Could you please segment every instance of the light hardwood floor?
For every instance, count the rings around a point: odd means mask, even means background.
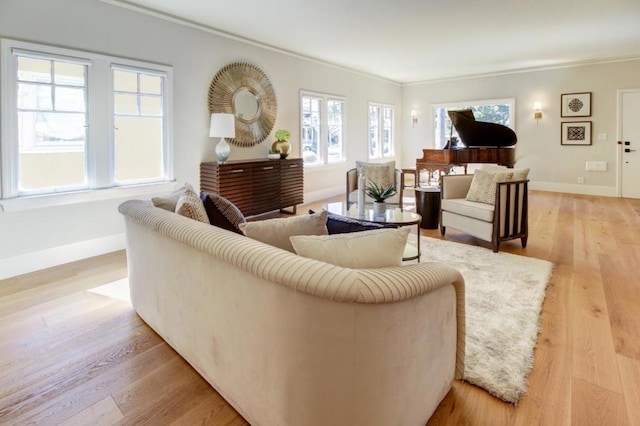
[[[238,425],[246,423],[198,374],[137,317],[127,302],[95,293],[91,289],[126,277],[126,258],[122,251],[2,281],[0,283],[0,425],[106,425],[113,424]],[[553,276],[546,293],[533,369],[529,377],[529,391],[516,407],[502,402],[473,385],[457,382],[427,424],[431,425],[640,425],[640,201],[531,191],[529,247],[522,249],[517,241],[505,243],[501,250],[549,260],[555,264]],[[490,247],[487,243],[447,230],[447,240]],[[439,237],[438,232],[422,230],[424,236]],[[299,208],[300,214],[320,203]]]

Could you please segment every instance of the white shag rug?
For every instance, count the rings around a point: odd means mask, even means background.
[[[466,351],[464,380],[481,387],[502,400],[515,404],[527,390],[527,376],[533,366],[533,353],[539,329],[539,316],[545,295],[545,288],[551,276],[553,264],[548,261],[501,252],[495,253],[490,249],[421,236],[421,263],[436,262],[447,264],[459,270],[464,277],[466,290]]]

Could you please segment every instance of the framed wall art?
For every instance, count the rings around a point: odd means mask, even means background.
[[[575,145],[573,146],[592,145],[591,128],[592,123],[591,121],[584,121],[580,122],[561,122],[561,145]]]
[[[585,92],[583,93],[579,93],[561,94],[561,117],[591,117],[591,92]]]

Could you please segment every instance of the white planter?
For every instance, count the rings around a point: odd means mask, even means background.
[[[384,216],[386,211],[386,203],[382,202],[374,202],[373,205],[374,216]]]

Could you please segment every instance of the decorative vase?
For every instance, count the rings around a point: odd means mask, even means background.
[[[280,152],[280,157],[281,159],[285,159],[289,154],[291,149],[291,146],[289,142],[284,140],[277,140],[271,145],[271,150],[275,152]]]
[[[227,160],[230,154],[230,148],[229,144],[225,141],[225,138],[221,138],[219,142],[215,147],[215,152],[217,159],[219,163],[225,163]]]
[[[378,217],[383,216],[385,216],[386,208],[386,203],[384,202],[377,202],[377,201],[373,203],[373,206],[374,216]]]

